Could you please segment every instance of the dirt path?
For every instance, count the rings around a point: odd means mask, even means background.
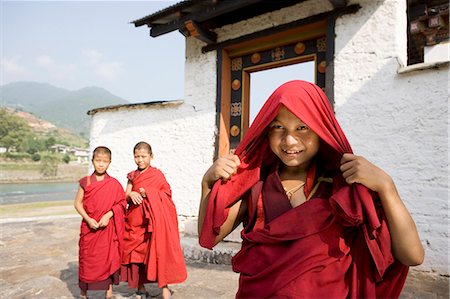
[[[74,210],[72,201],[53,202],[7,205],[0,205],[0,298],[20,299],[33,298],[78,298],[78,244],[80,217]],[[238,275],[231,271],[230,265],[207,264],[193,261],[189,253],[194,251],[186,247],[198,242],[185,242],[188,237],[182,237],[182,243],[186,258],[188,271],[188,279],[184,283],[171,286],[174,291],[173,299],[186,298],[234,298],[237,289]],[[440,276],[415,269],[411,269],[404,289],[401,298],[449,298],[449,278]],[[113,289],[117,299],[130,298],[134,292],[122,283]],[[160,292],[155,285],[151,284],[147,286],[154,298]],[[95,292],[90,294],[90,298],[103,298],[103,292]]]
[[[80,217],[73,213],[68,213],[68,209],[73,209],[72,202],[67,204],[48,207],[40,209],[29,204],[21,210],[21,217],[17,217],[18,205],[10,208],[11,214],[3,209],[0,213],[1,218],[0,259],[0,298],[18,299],[31,298],[78,298],[79,293],[78,284],[78,244]],[[184,283],[170,286],[174,293],[172,298],[233,298],[236,291],[238,277],[236,273],[232,272],[230,265],[218,265],[206,264],[187,260],[188,278]],[[128,298],[133,295],[134,290],[129,289],[124,282],[114,288],[114,292],[117,299]],[[146,286],[154,298],[160,293],[155,284],[150,284]],[[104,293],[99,291],[89,293],[90,298],[104,298]]]

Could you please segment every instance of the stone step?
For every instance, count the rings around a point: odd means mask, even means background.
[[[182,235],[180,242],[183,250],[184,256],[187,260],[202,262],[202,263],[221,264],[230,265],[232,256],[233,256],[241,249],[241,244],[236,242],[222,242],[217,245],[211,250],[204,248],[199,245],[197,236],[187,235]]]

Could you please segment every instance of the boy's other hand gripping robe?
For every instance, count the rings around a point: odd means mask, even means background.
[[[422,264],[424,259],[424,251],[423,247],[419,241],[419,237],[413,220],[401,199],[398,193],[393,180],[387,173],[367,160],[363,157],[347,153],[342,156],[340,169],[343,173],[344,178],[348,184],[359,183],[374,191],[379,195],[387,220],[391,236],[394,255],[401,262],[406,265],[413,266]]]

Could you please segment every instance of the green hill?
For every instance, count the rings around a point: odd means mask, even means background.
[[[112,94],[103,88],[97,87],[88,87],[73,91],[68,90],[56,87],[46,83],[30,82],[13,82],[0,87],[0,105],[17,109],[29,112],[54,124],[59,127],[68,129],[85,137],[89,136],[90,118],[87,114],[87,111],[96,108],[112,105],[128,104],[129,102]]]
[[[52,145],[57,144],[64,144],[72,147],[87,148],[88,140],[66,129],[59,128],[49,122],[36,117],[28,112],[19,111],[8,108],[4,108],[0,107],[0,147],[11,148],[18,152],[26,152],[30,154],[40,151],[49,150]]]

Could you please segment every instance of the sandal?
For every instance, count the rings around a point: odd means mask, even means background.
[[[137,291],[134,295],[133,299],[143,299],[150,298],[150,294],[146,291],[145,292],[143,291]]]

